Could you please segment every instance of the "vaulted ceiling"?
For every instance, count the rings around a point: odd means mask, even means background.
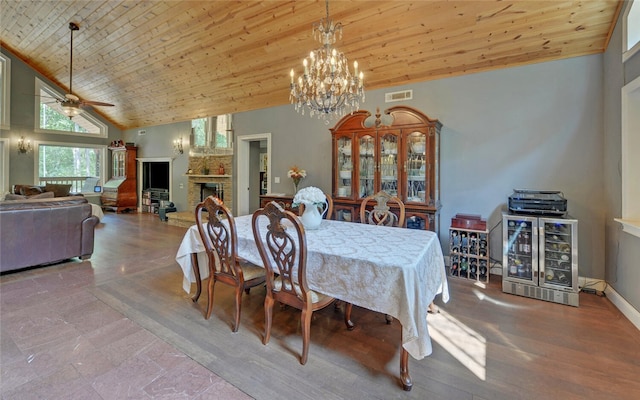
[[[1,30],[2,45],[59,86],[68,91],[70,46],[69,22],[76,22],[81,29],[73,34],[73,92],[82,99],[114,103],[116,107],[96,107],[97,111],[118,127],[125,129],[184,121],[199,117],[252,110],[289,103],[289,70],[295,66],[298,74],[302,71],[301,60],[321,45],[312,38],[311,26],[326,16],[325,1],[264,0],[260,1],[163,1],[103,0],[39,1],[1,0]],[[351,60],[357,60],[364,74],[365,88],[370,90],[506,67],[599,53],[605,50],[622,3],[617,0],[594,0],[572,1],[557,0],[377,1],[332,0],[329,4],[330,18],[343,24],[343,37],[334,45]]]

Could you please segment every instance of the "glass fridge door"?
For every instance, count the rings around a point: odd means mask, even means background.
[[[535,285],[538,285],[538,262],[537,258],[538,228],[538,219],[534,217],[511,215],[504,215],[503,220],[503,279],[508,280]]]
[[[544,286],[556,288],[577,290],[577,237],[576,232],[577,220],[541,218],[540,235],[540,257],[541,279]]]

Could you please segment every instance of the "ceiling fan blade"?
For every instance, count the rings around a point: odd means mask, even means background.
[[[80,102],[84,105],[99,106],[115,106],[112,104],[103,102],[93,101],[84,100]]]

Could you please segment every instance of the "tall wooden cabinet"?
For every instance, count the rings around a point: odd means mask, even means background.
[[[334,214],[338,220],[357,221],[362,199],[381,190],[400,198],[405,204],[406,217],[405,227],[439,231],[440,188],[439,183],[439,137],[442,124],[437,120],[431,119],[417,110],[404,106],[397,106],[387,109],[382,116],[379,111],[374,117],[368,111],[357,111],[342,118],[331,131],[332,137],[332,195],[334,202]]]
[[[102,207],[106,209],[111,209],[117,212],[137,209],[137,181],[136,177],[137,171],[136,165],[137,147],[126,145],[119,146],[110,146],[111,156],[111,178],[103,187],[103,193],[101,197]]]

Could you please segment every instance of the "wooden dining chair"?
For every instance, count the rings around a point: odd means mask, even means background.
[[[258,210],[253,214],[252,225],[255,241],[266,269],[267,292],[264,305],[265,311],[265,330],[262,344],[268,344],[271,333],[273,306],[276,301],[301,310],[301,323],[303,346],[300,362],[303,366],[307,362],[310,337],[311,318],[314,311],[324,308],[334,302],[334,298],[310,289],[307,283],[306,269],[307,253],[307,243],[306,234],[302,224],[299,219],[294,213],[285,210],[275,202],[270,202],[263,208]],[[345,307],[345,322],[347,329],[352,330],[354,326],[350,319],[352,305],[348,302]],[[268,220],[265,228],[263,218]]]
[[[404,203],[398,197],[392,196],[383,190],[373,195],[367,197],[363,199],[360,209],[360,222],[375,225],[395,227],[404,227],[405,209]],[[391,324],[393,318],[389,315],[385,313],[385,319],[387,324]],[[367,210],[367,206],[369,202],[374,203],[372,210]],[[393,204],[398,208],[395,213],[388,204]]]
[[[325,193],[326,203],[323,209],[320,213],[324,213],[323,218],[326,219],[333,219],[333,202],[332,198]],[[299,209],[298,215],[302,215],[304,213],[305,205],[303,204],[298,205]],[[323,212],[326,210],[326,213]]]
[[[248,294],[251,288],[263,284],[265,280],[265,269],[250,263],[237,256],[237,238],[235,222],[230,211],[218,197],[210,196],[196,206],[195,215],[197,227],[208,257],[209,274],[208,293],[208,304],[205,319],[209,319],[212,312],[215,284],[219,281],[225,284],[235,287],[235,318],[232,328],[233,332],[237,332],[240,322],[242,295],[243,290]]]
[[[405,218],[405,208],[404,204],[398,197],[392,196],[383,190],[373,195],[367,197],[361,202],[360,213],[360,222],[369,224],[398,227],[403,227]],[[373,203],[373,209],[368,211],[367,207],[369,203]],[[391,209],[390,205],[394,205],[397,210]]]

